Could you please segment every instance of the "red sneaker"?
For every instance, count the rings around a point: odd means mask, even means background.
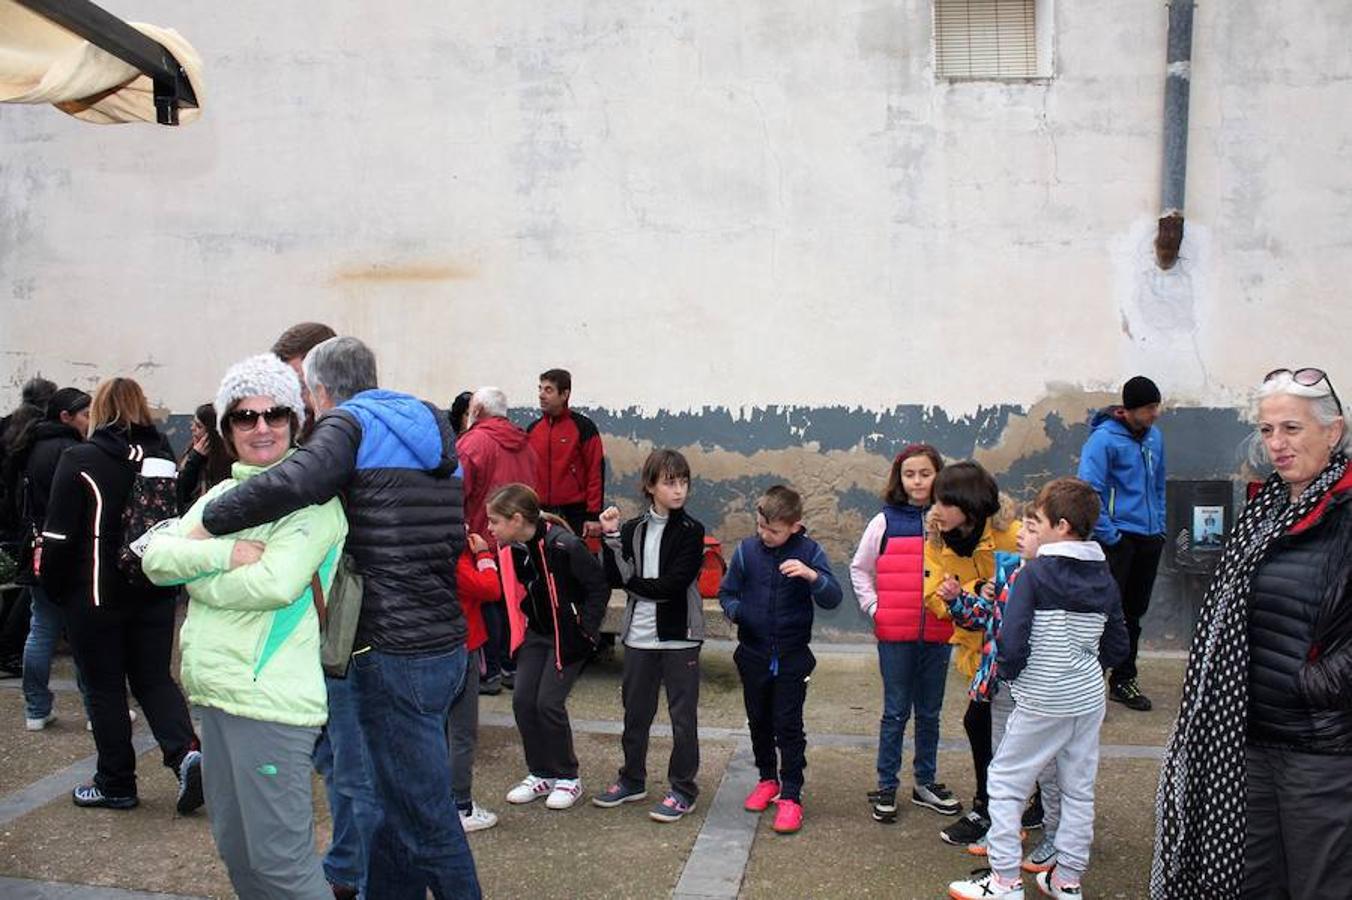
[[[803,816],[802,805],[795,800],[782,799],[777,801],[777,809],[773,824],[773,830],[778,833],[785,834],[795,833],[800,830]]]
[[[751,812],[762,812],[768,807],[769,803],[778,797],[779,785],[777,781],[772,779],[767,779],[759,782],[747,797],[744,803],[744,809]]]

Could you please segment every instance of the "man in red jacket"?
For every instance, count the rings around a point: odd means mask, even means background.
[[[563,517],[577,534],[587,537],[599,537],[601,533],[599,518],[604,496],[604,470],[602,441],[596,425],[588,417],[570,410],[571,374],[564,369],[550,369],[539,376],[539,403],[543,416],[528,427],[530,442],[540,461],[540,475],[537,488],[542,507]]]
[[[506,417],[508,403],[505,393],[496,387],[481,387],[472,395],[468,409],[468,428],[457,440],[457,448],[462,466],[465,495],[465,513],[468,533],[481,535],[496,553],[496,542],[487,527],[486,501],[493,492],[505,484],[520,482],[539,490],[538,458],[525,432]],[[500,693],[503,684],[512,687],[514,680],[514,671],[510,656],[510,636],[503,604],[486,604],[482,609],[488,639],[483,645],[486,670],[478,686],[479,693],[494,695]]]

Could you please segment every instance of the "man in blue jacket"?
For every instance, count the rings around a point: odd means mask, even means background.
[[[1092,535],[1104,548],[1113,576],[1120,589],[1130,644],[1127,659],[1112,670],[1109,680],[1109,698],[1134,710],[1148,711],[1152,702],[1138,687],[1136,662],[1142,619],[1146,614],[1165,541],[1166,472],[1163,439],[1155,424],[1160,415],[1161,393],[1151,379],[1138,375],[1128,380],[1123,387],[1122,405],[1102,410],[1093,418],[1091,435],[1083,447],[1077,476],[1095,488],[1103,505]]]

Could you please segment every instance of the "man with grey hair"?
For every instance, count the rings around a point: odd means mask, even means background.
[[[345,549],[363,580],[362,608],[348,677],[354,681],[358,713],[383,814],[372,840],[365,895],[371,897],[420,896],[429,887],[437,898],[481,896],[473,859],[451,796],[445,727],[448,708],[464,682],[466,625],[457,599],[454,564],[464,545],[463,508],[454,437],[444,413],[410,395],[378,388],[375,356],[359,339],[336,336],[317,345],[306,356],[303,368],[318,419],[308,441],[289,458],[211,502],[204,511],[203,526],[210,534],[225,535],[272,520],[301,508],[342,495],[350,526]]]
[[[465,484],[465,502],[466,520],[469,530],[484,537],[495,550],[496,543],[487,529],[487,499],[500,486],[515,482],[524,483],[538,490],[538,459],[525,431],[506,418],[508,404],[506,394],[497,387],[486,386],[478,389],[471,399],[468,418],[471,427],[461,436],[458,443]],[[482,609],[489,638],[484,646],[485,668],[479,691],[488,694],[499,694],[503,680],[511,685],[515,671],[510,659],[510,636],[502,604],[486,604]]]

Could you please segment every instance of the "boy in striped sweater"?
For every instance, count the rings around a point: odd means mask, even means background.
[[[1099,511],[1099,496],[1085,481],[1062,477],[1047,484],[1033,503],[1033,520],[1027,524],[1037,530],[1038,552],[1023,568],[1007,599],[998,645],[997,668],[1016,704],[988,773],[990,827],[987,837],[990,868],[949,886],[949,897],[1022,900],[1020,822],[1025,802],[1045,764],[1055,759],[1061,796],[1061,821],[1056,837],[1057,865],[1035,877],[1041,893],[1056,898],[1080,898],[1080,880],[1088,864],[1094,817],[1094,786],[1098,764],[1099,733],[1106,706],[1102,671],[1124,660],[1129,646],[1119,593],[1100,546],[1089,539]]]

